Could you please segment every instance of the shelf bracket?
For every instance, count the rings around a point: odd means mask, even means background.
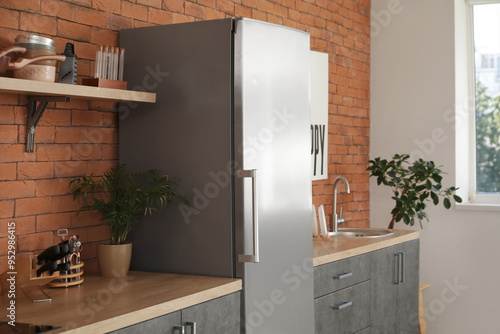
[[[68,102],[72,99],[67,96],[48,96],[28,95],[28,111],[27,118],[26,141],[26,152],[34,152],[35,131],[36,127],[46,108],[49,102]],[[37,104],[38,101],[41,104]]]

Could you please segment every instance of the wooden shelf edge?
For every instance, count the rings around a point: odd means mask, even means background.
[[[0,93],[36,95],[69,96],[75,98],[82,98],[108,100],[155,103],[157,94],[153,93],[106,88],[78,85],[45,82],[30,80],[2,77],[0,77]]]

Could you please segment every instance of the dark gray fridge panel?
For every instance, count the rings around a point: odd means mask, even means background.
[[[220,20],[123,30],[120,34],[120,46],[126,48],[125,76],[129,89],[151,91],[157,93],[157,104],[121,104],[119,129],[120,151],[120,162],[125,162],[135,171],[152,168],[156,168],[180,180],[178,190],[192,203],[190,208],[173,203],[163,212],[146,218],[142,217],[130,235],[134,247],[131,268],[136,270],[233,277],[233,256],[232,181],[228,170],[232,157],[232,19]]]

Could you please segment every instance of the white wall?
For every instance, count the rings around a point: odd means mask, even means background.
[[[456,94],[464,94],[463,83],[465,75],[455,76],[455,63],[465,67],[465,45],[460,41],[455,45],[455,1],[457,5],[457,34],[460,38],[467,31],[464,27],[464,0],[376,0],[372,0],[371,92],[371,159],[378,156],[389,158],[395,153],[416,153],[426,159],[435,161],[447,174],[444,180],[446,187],[456,183],[456,150],[463,150],[463,144],[456,140],[455,124],[450,117],[455,109],[455,98],[462,99]],[[421,254],[420,279],[432,285],[424,293],[424,305],[427,310],[427,333],[432,334],[443,334],[500,333],[498,318],[500,314],[500,212],[446,210],[441,206],[428,208],[430,223],[424,222],[424,228],[421,233]],[[393,205],[388,189],[378,187],[372,179],[370,186],[371,226],[386,227],[390,219],[390,211]],[[406,228],[401,221],[395,228]],[[455,46],[460,50],[455,55]]]

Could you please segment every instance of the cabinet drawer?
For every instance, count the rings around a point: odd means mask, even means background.
[[[370,286],[369,281],[367,281],[322,297],[315,299],[315,334],[352,334],[362,330],[368,327],[370,320]]]
[[[370,279],[370,253],[361,255],[338,261],[315,267],[314,268],[314,294],[315,298],[322,296]]]

